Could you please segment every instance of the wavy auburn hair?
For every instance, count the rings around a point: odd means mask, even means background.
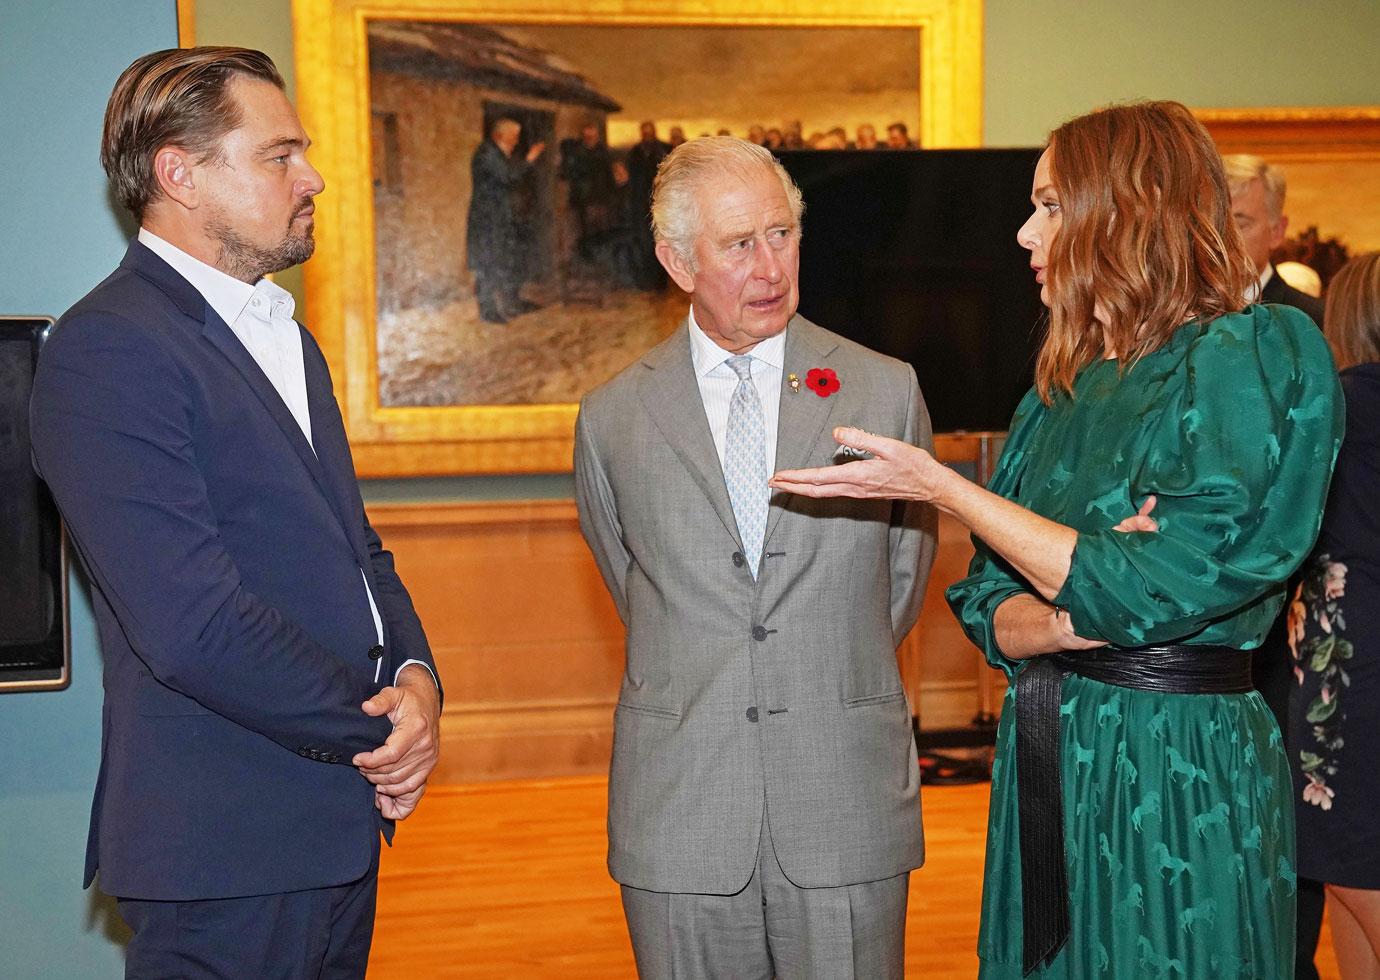
[[[1245,292],[1255,277],[1231,213],[1230,197],[1221,159],[1212,139],[1187,108],[1178,102],[1161,101],[1111,106],[1071,120],[1052,132],[1048,144],[1053,184],[1060,206],[1061,224],[1049,248],[1047,278],[1050,300],[1049,330],[1036,364],[1036,386],[1047,404],[1058,389],[1070,394],[1077,371],[1111,353],[1127,368],[1162,345],[1178,326],[1195,317],[1208,319],[1243,308]],[[1095,309],[1106,316],[1105,328],[1095,317]]]

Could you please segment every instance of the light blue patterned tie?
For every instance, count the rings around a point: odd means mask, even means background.
[[[764,415],[757,391],[751,380],[751,356],[730,357],[726,362],[739,378],[730,401],[725,445],[724,466],[726,484],[748,566],[756,578],[763,545],[770,495],[768,480]]]

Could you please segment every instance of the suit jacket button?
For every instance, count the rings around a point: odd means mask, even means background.
[[[742,568],[746,563],[745,556],[740,552],[735,551],[732,555],[732,561],[735,567]]]
[[[751,706],[746,709],[746,717],[749,722],[756,723],[758,720],[758,708],[755,706]]]
[[[300,747],[297,751],[298,755],[304,758],[309,758],[311,754],[311,750],[306,747]]]
[[[768,637],[768,632],[765,627],[758,625],[753,627],[751,634],[753,639],[759,641],[763,641]]]
[[[377,661],[383,657],[385,653],[385,648],[381,645],[376,644],[369,649],[368,654],[369,659]]]

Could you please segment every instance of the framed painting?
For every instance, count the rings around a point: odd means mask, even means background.
[[[310,323],[328,357],[359,470],[365,476],[568,471],[578,399],[679,326],[688,304],[655,263],[647,222],[647,200],[656,164],[678,140],[723,132],[786,148],[935,148],[979,145],[981,121],[981,0],[525,0],[293,0],[299,107],[328,190],[317,200],[317,253],[305,269]]]

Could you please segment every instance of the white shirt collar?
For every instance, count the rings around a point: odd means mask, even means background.
[[[256,294],[262,296],[273,315],[291,319],[295,308],[295,301],[290,293],[265,278],[254,285],[247,284],[199,260],[141,226],[137,239],[166,262],[198,291],[221,319],[228,325],[234,325]],[[269,319],[267,311],[262,318]]]
[[[1247,291],[1247,303],[1259,302],[1265,288],[1275,273],[1273,263],[1267,263],[1266,267],[1259,274],[1257,280]]]
[[[707,375],[735,355],[721,347],[709,338],[697,322],[692,304],[688,316],[688,326],[691,342],[692,363],[697,376]],[[785,329],[779,333],[758,343],[747,355],[781,371],[784,367]]]

